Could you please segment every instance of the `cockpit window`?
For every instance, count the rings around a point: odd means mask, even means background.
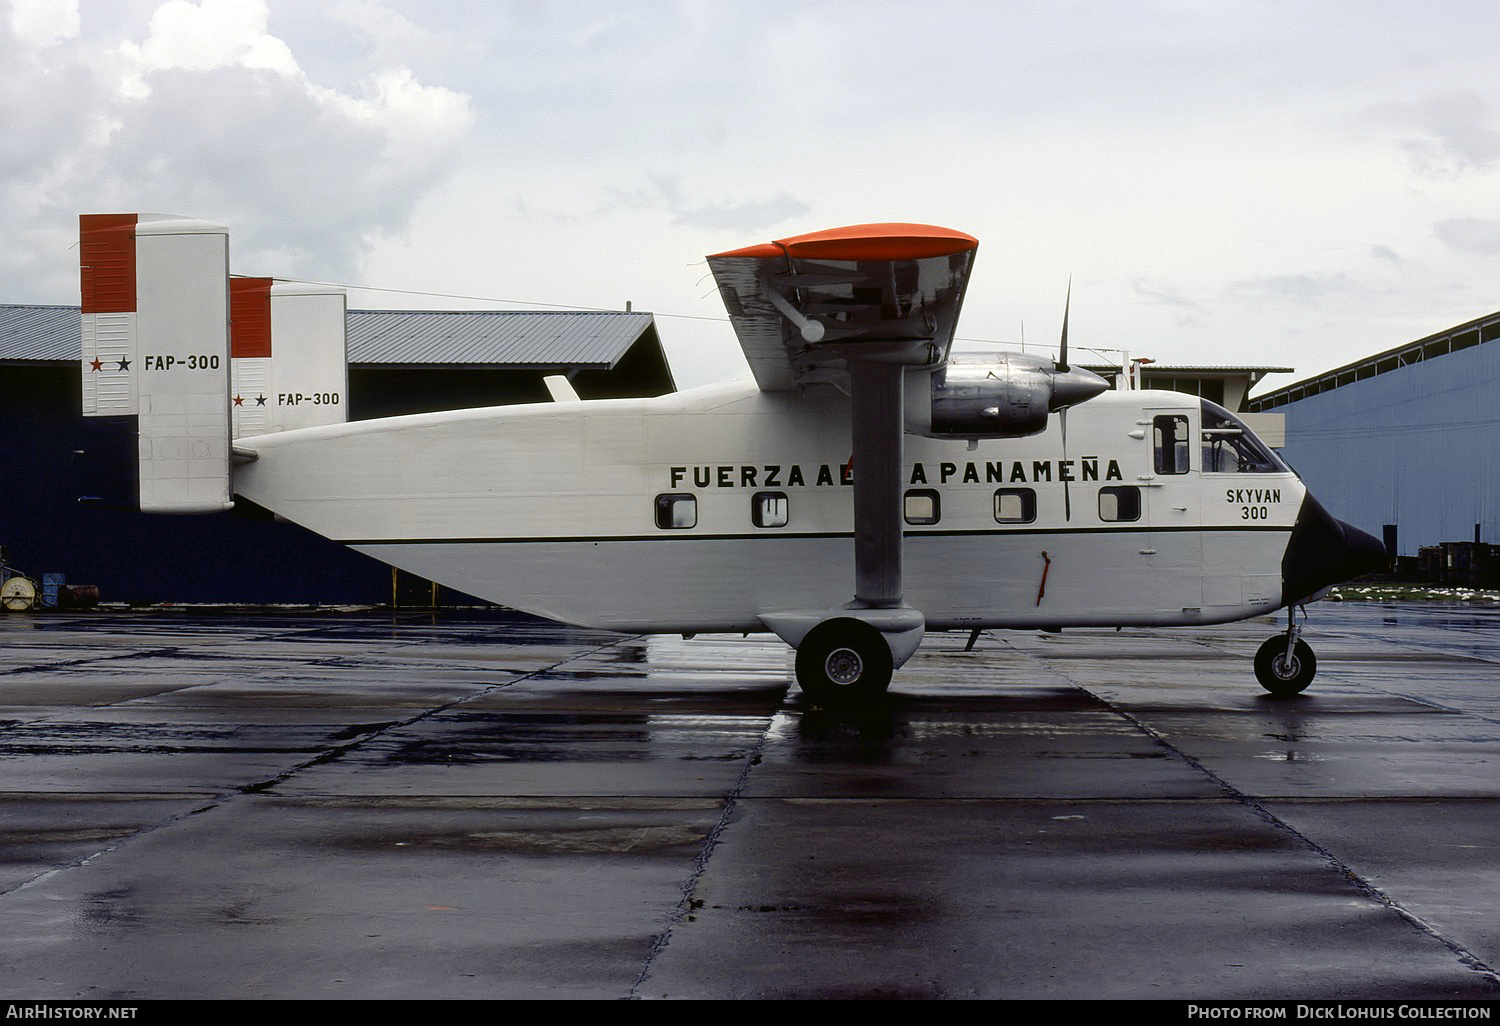
[[[1202,403],[1202,469],[1204,473],[1286,473],[1290,470],[1271,449],[1250,431],[1243,422],[1222,407],[1205,399]]]

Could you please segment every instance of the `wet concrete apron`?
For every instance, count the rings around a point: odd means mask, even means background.
[[[0,993],[16,998],[315,997],[1500,997],[1500,617],[1486,610],[1349,605],[1317,609],[1311,634],[1322,668],[1310,693],[1290,702],[1262,697],[1248,663],[1269,622],[1192,631],[991,632],[968,654],[960,636],[929,638],[880,709],[857,717],[809,708],[788,684],[788,651],[760,638],[631,638],[500,616],[114,614],[0,618]]]

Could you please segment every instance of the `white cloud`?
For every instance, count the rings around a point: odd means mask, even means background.
[[[612,188],[610,192],[614,198],[596,213],[604,215],[617,208],[629,209],[656,210],[669,219],[669,224],[717,231],[750,234],[767,231],[809,214],[809,203],[785,191],[771,198],[740,197],[731,199],[708,200],[688,195],[678,175],[654,173],[645,175],[645,183],[633,189]]]
[[[376,0],[339,0],[327,11],[329,20],[351,26],[373,46],[372,58],[376,63],[402,65],[410,63],[414,54],[441,54],[453,46],[446,37],[414,22]]]
[[[1465,90],[1433,95],[1421,100],[1387,104],[1373,109],[1374,117],[1404,133],[1398,144],[1419,172],[1428,176],[1443,177],[1490,170],[1500,158],[1500,134],[1496,117],[1485,98],[1475,91]]]
[[[17,39],[30,48],[44,49],[79,35],[80,24],[77,0],[10,0],[10,22]]]
[[[309,93],[322,104],[350,120],[377,128],[384,137],[383,151],[386,157],[399,163],[420,162],[454,147],[472,128],[474,117],[466,95],[442,87],[421,85],[405,67],[381,71],[364,81],[362,97],[310,85]]]
[[[35,12],[13,7],[11,18],[0,18],[0,155],[0,239],[0,278],[24,296],[55,269],[71,271],[66,261],[69,239],[77,230],[51,220],[57,198],[65,195],[79,152],[98,131],[98,87],[90,72],[51,48],[60,41],[66,49],[66,38],[35,19]],[[76,294],[76,272],[70,287]]]
[[[268,9],[262,0],[201,0],[197,4],[184,0],[169,0],[156,9],[150,21],[148,38],[140,45],[126,40],[119,48],[136,70],[125,86],[129,95],[140,95],[149,88],[143,80],[151,72],[168,69],[203,70],[231,67],[266,69],[293,76],[299,72],[298,64],[285,43],[267,32]]]
[[[1200,312],[1207,312],[1207,308],[1202,303],[1183,294],[1181,290],[1170,286],[1161,286],[1138,280],[1133,285],[1135,293],[1150,302]]]
[[[1458,251],[1489,256],[1500,254],[1500,221],[1483,219],[1463,218],[1446,220],[1434,225],[1434,231],[1442,242]]]
[[[976,338],[1057,337],[1066,275],[1075,273],[1073,332],[1095,344],[1168,359],[1339,363],[1494,308],[1488,266],[1500,154],[1500,89],[1483,48],[1452,45],[1500,30],[1500,7],[1441,0],[1408,9],[1338,0],[1316,5],[1018,0],[1005,5],[935,0],[919,16],[884,0],[796,2],[449,0],[110,0],[81,6],[0,0],[0,277],[18,300],[65,301],[77,292],[71,249],[78,210],[169,210],[230,223],[237,270],[593,306],[622,304],[706,319],[662,322],[668,347],[702,330],[704,353],[731,342],[714,290],[699,282],[701,254],[838,224],[901,219],[948,225],[979,236],[982,248],[960,331]]]
[[[1301,273],[1299,274],[1275,275],[1231,282],[1226,290],[1230,296],[1259,302],[1289,301],[1300,305],[1314,306],[1324,299],[1358,290],[1358,286],[1345,273]]]
[[[7,128],[0,144],[0,236],[13,241],[0,258],[0,271],[12,286],[30,288],[32,299],[66,300],[76,295],[76,274],[66,255],[78,212],[163,210],[228,222],[236,271],[346,280],[355,273],[369,238],[403,227],[419,199],[447,175],[456,152],[473,128],[473,114],[466,94],[421,82],[404,67],[375,67],[351,89],[310,81],[287,43],[269,31],[267,5],[261,0],[169,0],[156,6],[141,38],[78,42],[31,57],[18,33],[0,41],[0,118]]]

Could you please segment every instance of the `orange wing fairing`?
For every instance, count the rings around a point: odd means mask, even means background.
[[[915,260],[948,255],[975,249],[978,243],[974,237],[951,229],[912,223],[875,223],[829,229],[713,255],[719,257],[773,258],[779,256],[837,261]]]

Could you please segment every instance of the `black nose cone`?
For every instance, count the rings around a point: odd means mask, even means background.
[[[1305,600],[1323,589],[1384,567],[1389,560],[1384,544],[1373,536],[1331,516],[1309,492],[1305,497],[1282,562],[1283,605],[1292,605]]]

